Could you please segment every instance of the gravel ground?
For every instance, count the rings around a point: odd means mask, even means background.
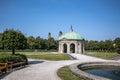
[[[100,59],[93,57],[83,55],[79,54],[69,54],[72,56],[78,59],[79,60],[69,60],[53,61],[44,60],[36,59],[29,59],[29,61],[30,65],[26,66],[26,68],[25,68],[11,72],[11,73],[1,79],[2,80],[61,80],[57,75],[56,73],[58,69],[64,66],[79,62],[91,62],[96,61],[94,62],[99,61],[105,61],[107,60]]]

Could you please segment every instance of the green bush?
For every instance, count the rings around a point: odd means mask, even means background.
[[[16,62],[25,61],[27,65],[28,63],[28,61],[26,55],[20,54],[17,54],[13,55],[4,55],[1,57],[0,58],[0,62],[4,62],[3,63],[7,62],[11,62],[16,63]]]
[[[27,62],[25,63],[28,64],[28,60],[26,55],[22,54],[15,54],[15,55],[20,57],[22,61],[23,61]]]

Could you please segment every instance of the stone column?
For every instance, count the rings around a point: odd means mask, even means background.
[[[67,53],[70,53],[70,43],[67,43]]]
[[[59,48],[58,52],[61,53],[61,45],[59,41]]]
[[[79,42],[79,53],[81,53],[81,42]]]
[[[82,41],[82,46],[83,44],[82,48],[83,50],[82,54],[84,54],[85,49],[84,48],[85,44],[84,46],[84,41]]]
[[[78,46],[77,42],[73,43],[75,44],[75,53],[78,53]]]
[[[64,43],[60,42],[59,47],[59,52],[62,53],[63,53],[63,44]]]
[[[63,43],[61,43],[61,50],[60,50],[62,54],[63,52]]]

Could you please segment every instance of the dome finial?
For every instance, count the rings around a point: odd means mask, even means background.
[[[73,32],[73,29],[71,24],[70,31],[71,32]]]

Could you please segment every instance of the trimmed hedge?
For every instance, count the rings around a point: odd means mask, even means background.
[[[14,55],[5,55],[1,57],[0,58],[0,62],[5,63],[10,61],[11,62],[15,63],[23,61],[27,62],[25,63],[28,64],[28,61],[26,55],[20,54],[16,54]]]

